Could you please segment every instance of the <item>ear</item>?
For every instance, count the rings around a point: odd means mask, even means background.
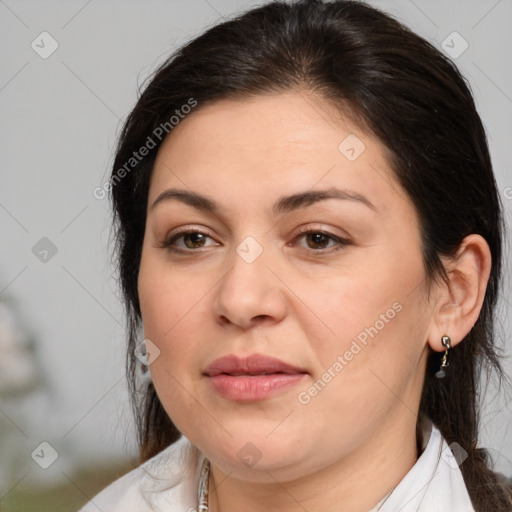
[[[429,330],[428,343],[433,350],[440,352],[446,350],[441,341],[442,335],[448,335],[452,340],[452,346],[458,344],[470,331],[478,319],[483,303],[492,265],[492,259],[489,247],[484,238],[479,235],[472,234],[466,237],[462,242],[455,256],[443,262],[448,278],[447,282],[442,281],[437,287],[432,319]]]

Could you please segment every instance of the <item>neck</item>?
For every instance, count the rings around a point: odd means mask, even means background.
[[[292,481],[281,482],[270,471],[266,472],[271,480],[267,483],[256,483],[237,479],[223,472],[212,464],[210,477],[209,508],[210,512],[233,512],[241,510],[248,512],[296,512],[300,511],[317,512],[334,509],[338,512],[367,512],[394,489],[415,463],[417,459],[416,419],[411,415],[407,422],[401,417],[400,427],[393,428],[392,424],[382,425],[366,443],[346,457],[327,467]]]

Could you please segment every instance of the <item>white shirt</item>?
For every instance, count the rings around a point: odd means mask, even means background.
[[[105,489],[78,512],[170,512],[196,512],[198,505],[198,484],[204,455],[183,435],[179,440],[137,468],[123,476]],[[430,435],[424,436],[424,449],[416,463],[387,498],[378,503],[371,511],[388,512],[474,512],[457,460],[437,429],[434,425],[429,425]]]

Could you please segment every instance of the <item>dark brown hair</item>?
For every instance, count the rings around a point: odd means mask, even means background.
[[[122,130],[112,173],[111,184],[118,265],[128,322],[128,375],[139,434],[140,456],[143,462],[174,442],[180,435],[163,408],[151,383],[138,394],[137,363],[133,350],[137,344],[141,318],[137,282],[145,226],[149,184],[160,140],[154,133],[171,132],[170,117],[193,99],[200,106],[214,101],[296,90],[308,91],[350,113],[358,124],[373,133],[387,147],[389,161],[398,181],[415,206],[420,220],[425,270],[428,282],[446,278],[440,256],[453,256],[464,238],[472,233],[482,235],[491,249],[493,265],[481,314],[472,331],[453,349],[448,376],[442,382],[432,377],[439,364],[439,354],[431,352],[419,411],[431,418],[449,444],[456,441],[469,455],[460,467],[476,511],[511,511],[511,490],[499,482],[483,449],[477,449],[481,372],[504,379],[495,344],[494,317],[500,282],[503,227],[501,208],[485,134],[470,91],[455,65],[430,44],[389,16],[361,2],[345,0],[328,2],[311,0],[292,3],[271,2],[211,28],[175,52],[152,76]],[[145,157],[126,168],[133,155],[150,137],[157,145]],[[128,169],[119,180],[119,169]]]

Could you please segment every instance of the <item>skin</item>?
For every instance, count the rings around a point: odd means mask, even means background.
[[[145,337],[157,345],[161,353],[149,367],[161,403],[180,431],[211,460],[210,511],[308,510],[367,511],[396,486],[418,459],[415,430],[428,349],[442,351],[441,337],[448,333],[456,346],[475,323],[481,307],[491,264],[487,243],[474,234],[465,240],[456,258],[445,261],[450,283],[428,283],[424,273],[419,225],[413,204],[395,181],[382,143],[324,102],[301,90],[288,93],[255,97],[241,101],[224,100],[197,109],[175,128],[159,150],[150,186],[147,219],[138,284]],[[308,371],[299,384],[258,402],[239,403],[217,395],[203,371],[216,358],[233,353],[242,356],[258,353],[272,356]],[[396,304],[401,308],[333,378],[306,405],[298,400],[299,393],[308,390],[349,348],[358,335]],[[333,187],[362,194],[375,208],[354,200],[327,199],[280,215],[271,214],[271,207],[281,196]],[[160,193],[169,188],[185,189],[212,198],[221,208],[215,213],[201,211],[173,198],[152,206]],[[352,162],[337,147],[351,133],[365,144],[365,150]],[[264,251],[250,264],[235,251],[248,235],[254,238]],[[174,241],[175,252],[162,246],[180,227],[207,233],[203,238],[183,236]],[[347,239],[347,244],[298,233],[301,228]],[[257,462],[249,467],[237,454],[251,443]]]

